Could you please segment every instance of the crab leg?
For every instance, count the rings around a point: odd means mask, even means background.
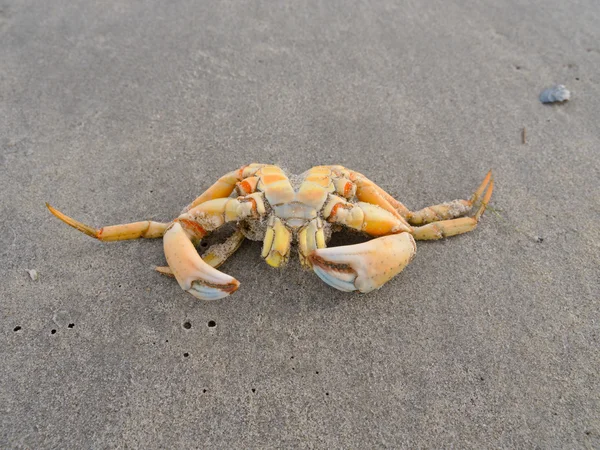
[[[375,183],[359,172],[353,171],[348,171],[348,177],[356,185],[356,197],[361,201],[377,205],[390,212],[400,218],[405,218],[410,211],[401,203],[395,199],[383,189]]]
[[[337,223],[358,231],[364,232],[372,236],[380,236],[398,233],[405,231],[412,231],[412,228],[401,218],[381,207],[365,202],[351,203],[341,198],[331,194],[328,201],[323,208],[323,216],[330,222]]]
[[[97,229],[84,224],[68,216],[57,210],[47,203],[45,204],[53,215],[65,223],[90,236],[102,241],[110,241],[129,240],[141,238],[157,238],[163,236],[169,224],[150,221],[143,221],[126,224],[107,226]]]
[[[490,169],[483,181],[469,200],[457,200],[427,207],[415,212],[408,212],[406,218],[411,225],[422,225],[434,222],[447,220],[462,216],[468,213],[479,200],[483,196],[482,204],[487,204],[491,196],[493,189],[493,179],[492,172]],[[485,205],[479,214],[479,217],[485,209]]]
[[[347,292],[358,290],[363,293],[367,293],[380,287],[404,269],[415,255],[416,247],[413,237],[408,233],[402,233],[382,237],[363,243],[354,245],[317,249],[309,257],[315,273],[327,284],[339,290]]]
[[[291,233],[279,218],[273,216],[268,225],[263,243],[263,247],[261,255],[270,266],[275,267],[279,267],[286,264],[289,257],[291,246]]]
[[[219,198],[224,198],[229,197],[239,183],[253,175],[259,169],[265,165],[254,163],[246,166],[243,166],[236,170],[228,173],[220,178],[211,186],[191,203],[186,209],[187,210],[191,209],[207,201]],[[241,193],[244,194],[254,192],[253,187],[251,191],[247,188],[253,183],[245,183],[241,189]],[[255,188],[256,183],[254,183]]]
[[[427,207],[415,212],[411,211],[376,184],[360,173],[355,171],[351,171],[342,168],[341,173],[346,174],[356,186],[356,196],[359,200],[380,206],[390,212],[397,216],[407,220],[410,225],[422,225],[433,222],[451,219],[467,214],[478,201],[487,192],[486,189],[493,180],[492,171],[489,171],[481,184],[473,195],[469,200],[457,200]]]
[[[122,224],[96,229],[73,219],[57,210],[47,203],[46,205],[52,214],[69,225],[90,236],[103,241],[128,240],[142,238],[157,238],[163,236],[169,224],[150,221],[144,221],[126,224]],[[193,201],[186,209],[187,211],[207,201],[215,199],[229,197],[238,184],[243,183],[239,188],[243,194],[248,194],[254,191],[256,183],[251,180],[247,184],[242,181],[250,177],[258,170],[265,165],[254,163],[242,167],[223,176],[218,180],[202,194]]]
[[[227,222],[240,220],[252,215],[256,216],[264,213],[264,205],[258,196],[250,196],[237,199],[227,198],[215,199],[204,202],[178,217],[164,235],[164,251],[170,271],[175,277],[182,289],[203,300],[214,300],[222,298],[237,290],[239,282],[232,277],[219,271],[205,261],[198,255],[194,243],[200,241],[207,233],[216,229]],[[220,259],[224,260],[223,256],[214,255],[211,261],[218,264]],[[167,271],[158,269],[163,273]]]
[[[491,197],[494,184],[493,179],[489,183],[489,187],[482,199],[479,208],[474,217],[465,217],[448,220],[442,220],[430,223],[423,226],[413,227],[412,235],[418,240],[435,240],[468,232],[475,229],[481,216],[484,212]]]
[[[325,236],[323,229],[323,222],[318,218],[311,221],[298,232],[298,248],[301,265],[310,269],[312,266],[309,259],[309,255],[315,250],[326,247]]]
[[[208,248],[207,252],[202,255],[202,259],[212,267],[217,268],[223,264],[241,245],[245,238],[244,234],[241,231],[237,230],[223,242],[218,244],[215,244]]]

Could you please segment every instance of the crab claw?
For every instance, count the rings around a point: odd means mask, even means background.
[[[413,238],[408,232],[381,237],[361,244],[319,249],[312,252],[309,259],[312,264],[314,272],[326,283],[339,290],[348,292],[357,290],[363,293],[367,293],[380,287],[404,269],[416,254],[416,246]]]
[[[164,250],[168,265],[183,290],[202,300],[216,300],[226,297],[238,289],[239,283],[236,279],[214,268],[202,260],[188,236],[180,224],[176,222],[164,235]]]

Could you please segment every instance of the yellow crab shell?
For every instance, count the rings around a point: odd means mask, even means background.
[[[287,262],[293,245],[296,245],[301,264],[314,272],[330,286],[343,291],[359,291],[365,293],[379,288],[406,267],[416,253],[415,240],[439,239],[471,231],[475,228],[492,195],[493,179],[490,170],[470,200],[456,200],[432,206],[413,212],[363,175],[338,165],[313,167],[299,176],[288,175],[279,166],[253,163],[226,174],[189,205],[180,216],[168,223],[145,221],[116,225],[95,229],[69,217],[47,204],[51,212],[62,221],[91,236],[104,241],[163,237],[167,267],[158,267],[157,271],[175,277],[182,289],[203,300],[215,300],[229,295],[239,287],[239,281],[215,269],[235,252],[245,238],[263,241],[262,256],[270,266],[279,267]],[[226,223],[234,223],[236,230],[225,242],[213,245],[201,258],[195,248],[204,236]],[[327,243],[333,231],[344,228],[363,233],[376,239],[360,244],[327,248]],[[478,202],[479,206],[473,217],[466,216]]]

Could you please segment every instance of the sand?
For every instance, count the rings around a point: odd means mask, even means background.
[[[522,1],[507,0],[408,2],[202,2],[52,1],[0,1],[0,318],[0,447],[5,448],[500,448],[600,448],[599,336],[600,262],[600,2]],[[318,164],[341,164],[363,172],[411,209],[458,198],[468,198],[491,167],[497,184],[491,205],[475,232],[437,242],[420,242],[415,260],[384,288],[367,295],[338,293],[293,260],[285,270],[273,270],[260,259],[260,243],[246,242],[221,269],[241,281],[240,290],[223,301],[199,302],[152,268],[165,263],[160,240],[101,244],[57,221],[44,206],[45,201],[80,220],[98,226],[147,219],[169,221],[220,175],[252,161],[279,164],[296,174]],[[543,105],[538,98],[542,89],[564,83],[572,97],[565,104]],[[335,235],[332,246],[350,242],[353,238]]]

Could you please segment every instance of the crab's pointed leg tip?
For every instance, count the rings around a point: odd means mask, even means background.
[[[48,209],[52,214],[56,216],[56,212],[58,211],[47,202],[45,202],[45,204]]]
[[[48,209],[52,215],[64,222],[69,223],[64,219],[69,218],[52,206],[47,202],[45,204]]]
[[[74,228],[88,235],[97,239],[100,239],[99,235],[99,231],[94,228],[80,222],[68,216],[46,203],[46,205],[51,213],[56,217],[65,223]]]
[[[489,187],[484,197],[484,200],[487,204],[491,198],[494,188],[494,181],[493,176],[490,182]]]
[[[65,215],[62,213],[47,202],[45,204],[49,211],[54,215],[59,218],[62,218],[60,217]]]

